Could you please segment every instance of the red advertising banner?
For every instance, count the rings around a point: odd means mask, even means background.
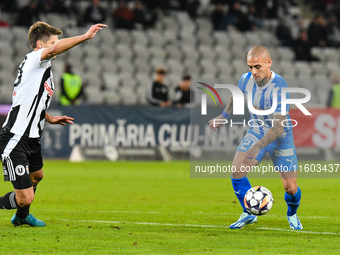
[[[324,108],[326,109],[308,109],[312,115],[310,116],[305,115],[298,109],[290,109],[290,117],[298,122],[297,126],[294,127],[294,141],[296,147],[314,147],[323,148],[340,147],[340,109]],[[294,121],[292,124],[294,125]]]

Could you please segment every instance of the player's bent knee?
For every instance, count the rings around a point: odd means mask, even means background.
[[[297,191],[297,185],[291,184],[292,185],[288,185],[283,188],[285,188],[285,192],[290,195],[294,195]]]
[[[37,185],[43,178],[44,176],[43,177],[43,172],[41,171],[37,171],[39,172],[34,172],[31,174],[31,178],[33,186]]]
[[[34,194],[30,196],[21,197],[17,197],[16,200],[19,207],[24,207],[28,206],[33,202],[34,198]]]

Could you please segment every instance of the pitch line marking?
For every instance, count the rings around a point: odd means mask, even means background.
[[[119,221],[112,221],[90,220],[79,220],[59,219],[55,219],[61,221],[75,222],[96,223],[101,223],[118,224],[122,224],[143,225],[164,226],[185,227],[190,227],[211,228],[224,228],[229,229],[229,226],[217,225],[210,225],[188,224],[182,224],[168,223],[146,222],[141,222]],[[264,230],[275,231],[280,231],[298,233],[314,234],[329,235],[340,235],[340,233],[328,232],[322,232],[310,231],[298,230],[284,229],[274,228],[259,227],[254,229]]]
[[[185,215],[192,214],[213,215],[239,216],[241,214],[229,213],[224,213],[204,212],[201,211],[188,213],[180,212],[169,212],[149,211],[139,211],[109,210],[98,210],[92,209],[94,210],[88,210],[87,208],[87,211],[92,211],[106,213],[120,213],[141,214],[167,214],[165,213],[172,214],[187,214]],[[307,216],[299,215],[299,218],[304,219],[302,218],[309,219],[340,219],[340,217],[335,217],[315,216]],[[277,215],[267,214],[260,217],[273,217],[277,218],[279,217],[286,218],[286,216],[284,215]],[[76,211],[78,210],[66,209],[53,209],[53,211],[68,211],[73,212],[71,211]],[[35,210],[50,211],[50,209],[49,209],[40,208]]]

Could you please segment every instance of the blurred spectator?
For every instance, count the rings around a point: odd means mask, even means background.
[[[280,21],[276,31],[277,38],[280,40],[282,46],[294,47],[293,46],[293,40],[290,27],[288,24],[287,20],[283,18],[284,19],[280,19]]]
[[[72,66],[68,63],[66,63],[64,69],[64,73],[62,74],[61,83],[61,94],[59,99],[59,103],[62,105],[79,105],[81,102],[84,95],[83,90],[81,77],[78,75],[72,72]]]
[[[266,18],[270,19],[274,19],[277,18],[278,6],[278,4],[280,0],[255,0],[254,3],[256,9],[258,13],[259,14],[257,15],[262,17],[263,14]]]
[[[247,31],[251,30],[251,23],[247,15],[241,11],[241,6],[239,2],[237,0],[232,7],[229,10],[227,17],[232,23],[239,31]]]
[[[19,9],[18,8],[17,0],[0,0],[0,7],[1,11],[11,12],[15,12]]]
[[[225,30],[221,27],[222,23],[222,22],[225,16],[224,8],[223,4],[218,4],[214,10],[211,14],[211,22],[212,20],[214,30]]]
[[[331,16],[329,20],[329,22],[327,26],[327,35],[329,46],[338,47],[340,46],[340,25],[337,21],[337,19],[335,16]]]
[[[190,82],[191,76],[189,75],[184,75],[182,78],[182,80],[178,87],[175,88],[175,92],[173,105],[180,108],[183,107],[191,108],[191,107],[195,106],[195,97],[194,93],[190,88]]]
[[[322,16],[324,15],[318,14],[310,25],[308,29],[308,35],[311,46],[312,47],[323,47],[327,46],[327,42],[326,44],[327,38],[326,23],[324,17]]]
[[[296,54],[295,60],[312,61],[314,61],[318,60],[318,59],[311,55],[311,46],[308,37],[307,32],[304,30],[302,30],[301,29],[299,38],[295,41],[294,46],[295,56]]]
[[[135,28],[138,26],[142,26],[145,30],[154,26],[156,22],[158,17],[157,13],[153,11],[148,15],[147,14],[143,7],[142,3],[140,1],[136,1],[135,4],[133,11],[134,22]]]
[[[253,25],[253,30],[257,28],[259,29],[263,29],[265,26],[264,27],[264,22],[262,18],[258,13],[256,10],[256,7],[253,5],[251,5],[250,4],[249,9],[248,17],[250,21]]]
[[[186,9],[190,17],[194,19],[197,17],[197,12],[200,5],[200,1],[198,0],[188,0],[187,7]]]
[[[171,103],[169,100],[169,93],[168,88],[164,83],[165,76],[167,71],[163,68],[158,68],[156,72],[156,77],[154,82],[150,83],[147,89],[147,98],[148,102],[152,105],[164,107],[167,107],[171,105]]]
[[[40,12],[47,13],[63,13],[64,11],[63,4],[62,0],[40,0],[39,9]]]
[[[339,76],[335,75],[334,77],[333,75],[332,81],[333,85],[330,91],[329,90],[329,94],[327,102],[327,107],[331,107],[333,108],[340,109],[340,89]]]
[[[127,29],[132,29],[135,27],[133,26],[134,20],[134,14],[126,5],[124,1],[120,1],[119,4],[118,8],[114,11],[113,16],[114,21],[115,25],[116,28]]]
[[[30,3],[21,9],[20,9],[17,17],[16,24],[18,26],[30,27],[33,23],[39,20],[39,11],[37,7],[37,5],[35,1],[31,1]]]
[[[92,0],[92,4],[89,6],[87,8],[85,12],[83,17],[85,25],[90,25],[100,23],[104,23],[104,22],[106,18],[106,13],[104,9],[99,4],[100,1],[98,0]]]

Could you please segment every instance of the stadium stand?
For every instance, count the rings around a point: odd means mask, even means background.
[[[273,70],[286,77],[305,78],[324,77],[323,82],[329,82],[326,78],[340,71],[339,60],[339,52],[338,48],[316,47],[312,48],[312,54],[319,58],[321,62],[314,62],[294,61],[295,57],[294,51],[290,48],[280,46],[280,42],[275,35],[278,19],[264,20],[265,28],[261,30],[242,32],[231,29],[224,31],[214,31],[209,16],[214,6],[207,1],[203,1],[198,11],[199,18],[192,19],[187,12],[174,10],[160,17],[154,28],[146,30],[133,30],[113,29],[112,16],[107,14],[107,23],[112,27],[107,29],[96,38],[62,55],[55,60],[52,66],[56,84],[58,88],[63,64],[66,60],[71,63],[76,71],[82,75],[88,102],[98,104],[120,104],[124,105],[141,104],[146,104],[145,95],[145,88],[152,78],[152,74],[157,67],[164,66],[169,70],[167,81],[171,86],[177,85],[183,73],[190,73],[193,77],[214,78],[239,78],[247,69],[245,61],[246,53],[250,47],[259,44],[267,46],[270,51],[274,61]],[[7,17],[11,27],[0,27],[0,80],[1,102],[10,103],[9,91],[19,64],[26,53],[31,51],[27,42],[27,28],[13,26],[14,19],[4,11],[2,17]],[[71,36],[83,33],[87,27],[77,27],[79,18],[75,15],[70,15],[55,13],[41,13],[40,19],[64,30],[65,36]],[[103,2],[102,4],[110,13],[116,6],[116,2]],[[78,7],[81,14],[89,1],[80,1]],[[319,106],[325,105],[325,101],[316,101],[308,104]],[[297,19],[292,19],[291,23],[297,25]],[[305,87],[306,83],[302,82],[299,86]],[[316,86],[315,82],[307,83]],[[134,6],[132,1],[128,6]]]

